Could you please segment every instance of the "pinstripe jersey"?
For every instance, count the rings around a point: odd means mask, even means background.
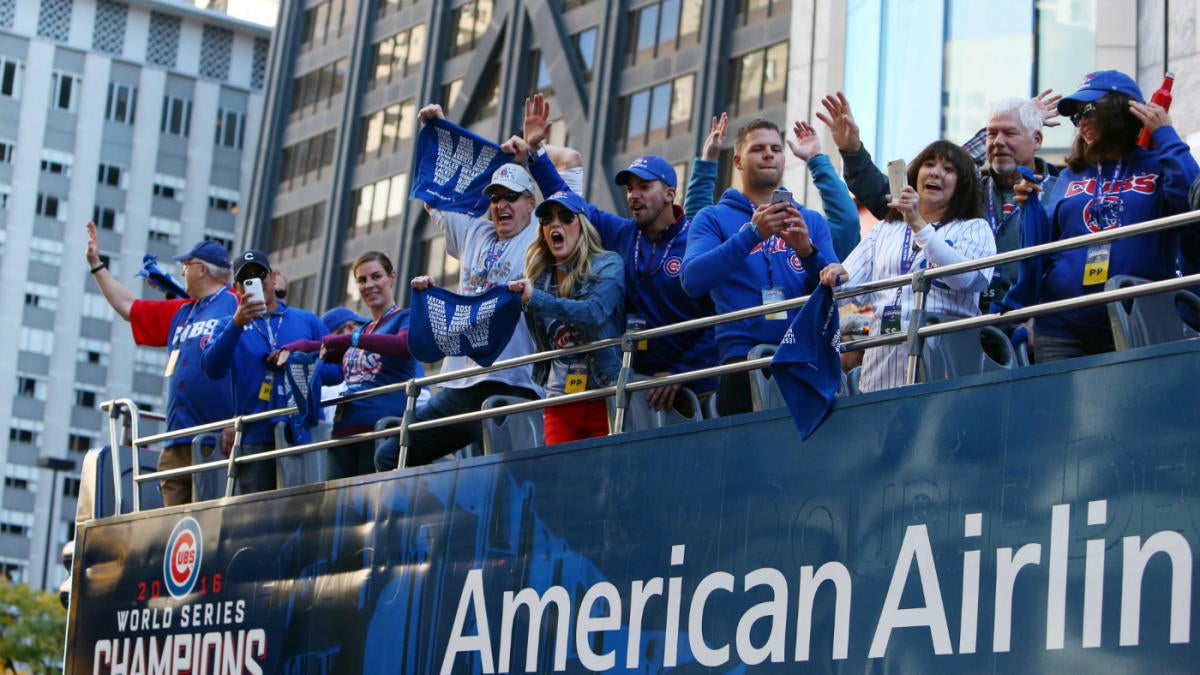
[[[906,238],[909,227],[902,221],[883,221],[869,231],[843,264],[849,276],[848,287],[902,275],[902,262],[912,260],[912,269],[936,267],[992,255],[996,252],[995,239],[986,220],[980,219],[956,220],[942,226],[928,226]],[[992,273],[991,268],[935,280],[926,301],[926,312],[959,317],[979,315],[978,294],[988,286]],[[904,385],[907,347],[902,343],[865,350],[860,378],[860,391],[873,391]],[[881,319],[885,307],[900,305],[901,330],[906,330],[913,301],[911,284],[898,289],[888,289],[852,299],[861,304],[868,300],[875,313],[869,334],[880,335]]]

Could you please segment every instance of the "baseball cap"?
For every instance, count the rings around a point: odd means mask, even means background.
[[[370,319],[359,315],[350,309],[345,307],[336,307],[323,314],[321,318],[324,324],[331,334],[348,322],[354,322],[358,324],[366,324],[370,322]]]
[[[266,254],[258,250],[247,250],[236,258],[233,263],[233,273],[235,280],[240,280],[241,271],[249,265],[253,264],[261,267],[267,272],[271,272],[271,267]]]
[[[567,190],[560,190],[541,202],[535,210],[535,216],[540,217],[548,212],[552,203],[556,203],[565,207],[573,213],[584,213],[587,209],[587,204],[582,197],[571,191]]]
[[[222,244],[214,240],[207,240],[198,243],[186,253],[175,257],[174,261],[181,262],[193,259],[197,259],[224,268],[230,268],[229,253]]]
[[[484,190],[484,194],[490,194],[493,188],[500,186],[517,193],[527,192],[533,195],[533,182],[527,170],[519,164],[507,163],[498,168],[492,175],[491,183]]]
[[[673,166],[665,160],[660,157],[652,155],[637,157],[628,168],[617,173],[615,179],[616,185],[625,185],[628,181],[631,174],[646,180],[659,180],[671,188],[677,188],[677,175]]]
[[[1085,75],[1076,92],[1060,100],[1057,107],[1059,114],[1065,116],[1069,116],[1073,114],[1084,104],[1098,99],[1109,93],[1115,92],[1127,95],[1139,102],[1144,102],[1141,90],[1133,79],[1120,71],[1112,70],[1107,70],[1089,73]]]

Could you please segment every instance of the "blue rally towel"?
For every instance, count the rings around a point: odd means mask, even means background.
[[[821,284],[800,311],[783,337],[771,363],[771,371],[803,440],[808,438],[824,420],[832,404],[841,380],[841,363],[839,355],[840,333],[840,319],[831,288]]]
[[[416,153],[418,160],[410,198],[423,200],[430,207],[481,216],[488,211],[488,198],[482,191],[490,184],[492,173],[502,165],[514,161],[514,155],[502,152],[499,146],[443,119],[434,118],[425,124],[418,135]]]
[[[148,253],[143,256],[143,269],[137,272],[137,276],[143,277],[150,285],[163,293],[167,299],[184,298],[190,298],[189,294],[168,274],[162,271],[157,265],[157,255]]]
[[[507,285],[501,285],[475,296],[459,295],[437,287],[414,291],[408,340],[410,352],[420,361],[428,363],[435,362],[446,356],[468,356],[481,366],[490,366],[508,343],[521,316],[521,295],[508,290]]]
[[[298,432],[297,425],[304,430],[310,429],[319,423],[321,415],[321,369],[324,363],[318,356],[319,352],[310,353],[293,352],[289,354],[285,370],[288,384],[295,404],[298,409],[298,415],[289,418],[289,424],[293,426],[293,433]]]

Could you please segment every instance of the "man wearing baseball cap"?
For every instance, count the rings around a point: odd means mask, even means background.
[[[101,257],[99,239],[95,225],[89,221],[86,258],[93,280],[117,314],[130,323],[136,345],[168,347],[168,357],[164,375],[168,380],[166,421],[170,432],[232,417],[233,409],[228,378],[213,381],[201,371],[201,349],[211,338],[221,317],[233,312],[238,300],[229,290],[230,266],[229,255],[224,246],[215,241],[202,241],[174,260],[181,263],[186,290],[190,297],[171,300],[141,299],[109,271],[109,262]],[[159,456],[158,470],[186,467],[192,464],[192,436],[169,440]],[[160,489],[164,504],[169,506],[190,503],[193,497],[191,476],[162,479]]]
[[[241,298],[233,312],[222,319],[214,337],[202,352],[202,369],[211,378],[230,378],[235,415],[248,415],[295,405],[295,398],[284,371],[288,354],[281,346],[297,340],[321,340],[328,332],[322,320],[309,311],[291,307],[276,297],[271,265],[265,253],[257,250],[249,250],[235,257],[233,264],[235,288]],[[297,444],[309,441],[308,431],[296,423],[293,415],[248,424],[243,433],[239,457],[276,449],[274,426],[281,421],[289,422],[290,443]],[[236,478],[239,494],[247,494],[276,488],[276,461],[268,460],[238,465]],[[245,282],[256,278],[261,285],[262,295],[247,295]],[[327,383],[338,380],[335,371],[331,368],[325,371]]]
[[[463,213],[426,207],[432,221],[444,233],[446,253],[461,262],[458,294],[476,295],[524,276],[525,249],[537,238],[537,227],[529,227],[537,201],[532,180],[523,165],[508,163],[495,170],[484,192],[489,198],[489,220]],[[480,410],[484,400],[493,395],[506,395],[532,399],[540,398],[543,390],[532,380],[532,365],[444,382],[437,394],[415,409],[415,421],[425,421]],[[482,440],[481,422],[464,422],[432,429],[411,432],[406,465],[418,466]],[[536,349],[524,322],[518,322],[511,339],[496,360],[504,360],[533,353]],[[376,454],[376,468],[382,471],[397,468],[399,448],[394,438],[381,444]],[[444,359],[441,372],[451,372],[477,366],[466,356],[451,356]],[[418,119],[421,125],[434,118],[446,118],[440,104],[430,104],[419,110]],[[419,276],[410,281],[413,288],[424,289],[435,283],[430,276]]]
[[[678,183],[674,167],[661,157],[646,155],[633,160],[629,167],[615,174],[615,183],[624,188],[631,217],[617,216],[587,203],[585,214],[600,234],[604,248],[622,255],[625,265],[625,304],[626,328],[635,330],[660,326],[711,315],[714,309],[709,297],[693,298],[683,290],[680,273],[687,246],[689,224],[682,208],[674,204]],[[647,376],[663,376],[717,365],[717,350],[713,328],[683,332],[640,343],[633,359],[634,371]],[[530,169],[545,195],[568,189],[544,151],[543,144],[549,129],[549,105],[538,93],[526,105],[524,136],[529,147]],[[672,407],[679,384],[651,389],[646,397],[651,406],[661,410]],[[714,391],[717,378],[688,381],[687,386],[699,395]]]

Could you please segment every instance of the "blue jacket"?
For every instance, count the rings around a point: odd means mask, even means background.
[[[543,318],[559,319],[574,325],[581,341],[588,342],[620,336],[625,331],[622,300],[624,292],[623,265],[620,256],[605,250],[591,260],[592,275],[584,278],[577,284],[571,298],[560,298],[548,292],[552,270],[533,280],[535,287],[525,310],[527,324],[539,351],[546,351],[555,348],[543,324]],[[615,346],[586,353],[589,370],[589,388],[609,386],[615,383],[619,373],[621,362],[621,349]],[[547,382],[550,366],[548,361],[535,363],[534,380],[543,385]]]
[[[1054,239],[1059,240],[1181,213],[1189,210],[1188,192],[1200,169],[1174,127],[1164,126],[1153,132],[1154,150],[1137,147],[1120,162],[1107,161],[1077,172],[1068,168],[1059,176],[1047,209]],[[1160,280],[1175,276],[1179,246],[1179,229],[1112,241],[1107,276],[1131,275],[1152,280]],[[1079,296],[1104,290],[1104,283],[1084,285],[1083,280],[1088,248],[1084,247],[1061,252],[1050,257],[1043,282],[1043,300],[1048,301]],[[1101,343],[1108,341],[1110,323],[1105,305],[1095,305],[1037,318],[1036,330],[1048,335],[1085,340],[1102,337]]]
[[[731,188],[726,191],[718,203],[700,212],[690,228],[687,253],[683,264],[683,287],[693,297],[710,294],[719,313],[760,306],[763,301],[763,288],[779,287],[787,300],[810,294],[819,283],[819,272],[827,263],[837,261],[829,228],[824,217],[815,211],[800,207],[816,252],[807,258],[800,258],[780,238],[773,236],[764,242],[751,222],[755,206],[740,192]],[[722,362],[737,357],[744,357],[753,346],[763,343],[778,344],[788,326],[788,321],[757,317],[719,325],[715,328]]]
[[[713,306],[709,297],[695,298],[685,293],[680,280],[682,262],[686,251],[689,223],[682,210],[674,206],[676,221],[654,242],[647,241],[633,219],[620,217],[589,204],[586,215],[599,232],[605,249],[618,253],[624,260],[624,311],[627,316],[638,317],[645,321],[645,327],[657,327],[713,315]],[[710,328],[684,332],[648,341],[645,349],[634,352],[633,369],[646,376],[661,372],[679,373],[717,365],[717,349],[714,329]],[[569,189],[547,157],[541,156],[530,162],[531,172],[544,195]],[[687,386],[698,393],[716,389],[716,377],[688,382]],[[714,170],[707,182],[707,192],[711,196],[716,176]],[[689,194],[696,188],[693,180],[689,185]],[[705,191],[702,182],[698,192]]]
[[[287,389],[286,373],[265,362],[266,356],[279,347],[295,340],[321,340],[329,331],[317,316],[303,309],[291,308],[280,300],[276,313],[253,320],[242,329],[234,323],[231,315],[224,319],[214,339],[204,350],[202,357],[202,368],[211,379],[231,375],[235,415],[245,415],[285,407],[294,403]],[[243,437],[243,443],[274,445],[274,424],[287,418],[280,417],[248,425]],[[269,379],[271,384],[267,401],[259,397]]]

